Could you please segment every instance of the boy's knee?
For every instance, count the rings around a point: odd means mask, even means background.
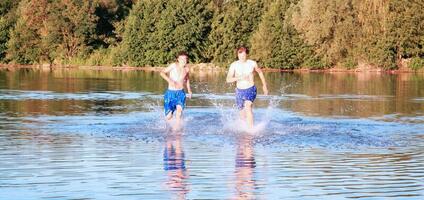
[[[181,106],[179,104],[176,108],[176,115],[181,116],[183,110]]]
[[[252,102],[250,101],[245,101],[244,103],[244,107],[247,109],[251,109],[252,105]]]

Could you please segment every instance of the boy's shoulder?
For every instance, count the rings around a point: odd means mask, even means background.
[[[247,62],[246,63],[249,65],[257,65],[257,62],[253,60],[249,59],[245,61]],[[238,60],[233,62],[229,65],[232,66],[240,65],[240,61]]]
[[[230,67],[234,67],[238,65],[239,63],[238,59],[237,61],[232,62],[230,65]]]
[[[170,64],[169,63],[168,67],[175,67],[176,65],[176,63],[174,62]]]
[[[251,65],[257,65],[257,62],[253,60],[249,59],[246,61]]]

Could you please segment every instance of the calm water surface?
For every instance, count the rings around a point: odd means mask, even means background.
[[[184,130],[179,132],[169,132],[163,120],[162,95],[167,86],[157,73],[134,71],[105,71],[69,69],[53,70],[18,69],[14,71],[0,70],[0,199],[346,199],[424,199],[424,74],[328,73],[266,73],[271,95],[267,96],[260,95],[255,103],[256,134],[242,133],[236,120],[237,112],[233,107],[234,85],[225,83],[225,74],[219,72],[197,73],[192,75],[193,98],[187,101]]]

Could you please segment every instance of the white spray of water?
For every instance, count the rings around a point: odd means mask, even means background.
[[[226,115],[220,115],[223,119],[224,129],[232,131],[238,133],[246,133],[255,136],[259,136],[263,134],[275,114],[275,110],[279,105],[282,99],[281,96],[285,95],[287,89],[292,87],[296,84],[292,84],[288,85],[280,86],[280,90],[276,93],[280,95],[273,95],[265,96],[259,95],[257,100],[261,100],[265,99],[268,103],[264,113],[258,111],[258,109],[254,109],[255,122],[253,128],[249,128],[248,124],[244,121],[240,119],[238,114],[229,115],[225,116]],[[233,107],[233,113],[237,112],[235,107]],[[232,116],[232,118],[228,119],[228,116]]]
[[[218,123],[214,124],[209,124],[199,125],[205,128],[211,128],[215,130],[214,134],[222,132],[224,133],[229,132],[236,134],[246,134],[257,136],[263,134],[275,114],[275,110],[279,105],[282,99],[281,97],[286,93],[286,89],[292,87],[292,84],[280,87],[280,89],[277,93],[277,95],[271,95],[267,96],[259,95],[256,101],[265,101],[268,107],[264,108],[254,108],[254,112],[255,122],[253,128],[250,128],[245,121],[240,119],[238,109],[234,106],[228,106],[228,95],[224,96],[212,93],[208,91],[203,91],[205,95],[201,96],[212,103],[213,107],[218,112]],[[192,116],[188,115],[184,112],[182,120],[179,124],[174,118],[166,122],[163,112],[163,104],[159,99],[156,103],[143,105],[154,113],[154,123],[148,128],[160,129],[165,131],[175,129],[176,126],[178,130],[184,129],[185,125],[196,122],[196,118]]]
[[[270,96],[266,97],[259,97],[262,99],[268,101],[268,105],[263,114],[262,109],[259,110],[258,108],[254,109],[255,123],[253,127],[254,128],[250,128],[244,120],[240,119],[239,110],[234,106],[227,108],[221,103],[215,100],[212,103],[215,109],[216,108],[219,114],[219,119],[221,122],[224,131],[228,131],[233,133],[240,134],[260,135],[266,128],[272,118],[273,112],[278,105],[281,100],[278,96]]]
[[[164,113],[163,104],[164,103],[158,100],[156,103],[152,104],[146,104],[145,106],[150,112],[154,114],[153,119],[154,123],[151,124],[146,128],[160,130],[160,132],[168,133],[173,132],[173,133],[177,132],[180,134],[184,134],[184,127],[193,120],[193,117],[189,116],[187,116],[183,111],[183,115],[181,120],[179,122],[176,118],[174,113],[172,118],[170,120],[166,120]]]

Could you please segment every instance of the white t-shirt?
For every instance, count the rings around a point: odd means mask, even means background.
[[[235,72],[235,77],[241,77],[239,76],[246,77],[242,80],[237,81],[237,88],[242,89],[246,89],[252,87],[254,84],[254,77],[253,72],[257,64],[255,61],[249,59],[244,62],[238,60],[234,62],[230,65],[230,71],[232,67],[233,68]]]

